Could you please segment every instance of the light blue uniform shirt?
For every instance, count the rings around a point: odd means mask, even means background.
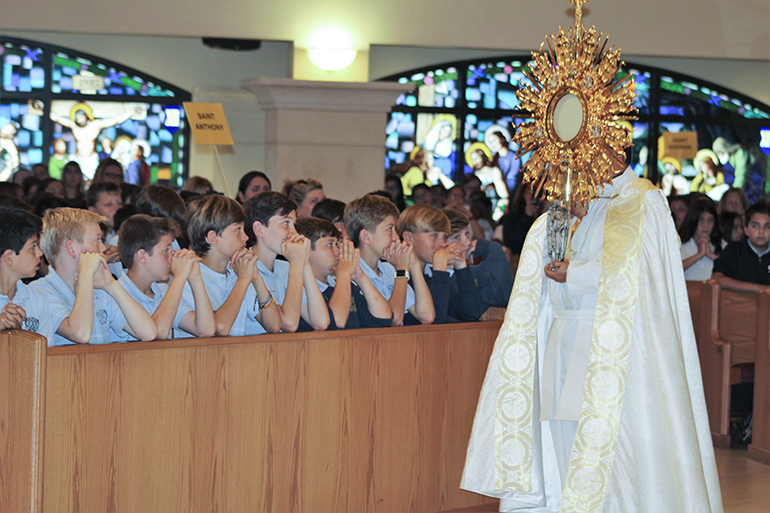
[[[379,273],[371,268],[362,258],[359,263],[363,271],[370,279],[379,292],[389,301],[392,294],[395,282],[395,267],[388,262],[378,261],[378,269]],[[407,294],[405,306],[405,314],[415,303],[415,295],[411,286],[407,284]]]
[[[94,323],[89,344],[104,344],[114,342],[125,342],[127,334],[123,329],[127,321],[118,304],[108,293],[102,290],[94,289]],[[76,295],[56,272],[52,267],[47,276],[34,282],[31,287],[44,295],[49,305],[51,324],[55,332],[64,319],[69,317],[76,299]],[[74,344],[74,342],[56,333],[54,337],[56,346]]]
[[[213,310],[218,310],[227,299],[235,286],[238,278],[235,272],[228,268],[224,274],[215,271],[201,263],[200,269],[205,288],[208,294]],[[259,312],[257,295],[254,286],[250,283],[236,318],[231,327],[229,335],[234,336],[253,335],[267,333],[260,323],[256,320],[256,316]],[[186,283],[184,288],[183,299],[188,305],[195,305],[191,287]],[[175,338],[191,337],[192,335],[178,328],[175,332]]]
[[[20,279],[16,285],[16,290],[12,303],[23,308],[26,314],[26,318],[22,325],[22,329],[34,332],[46,337],[48,346],[53,346],[55,340],[49,312],[48,302],[45,296],[40,292],[25,284]],[[0,294],[0,305],[4,305],[9,302],[7,296]]]
[[[131,297],[151,315],[153,315],[163,300],[168,290],[168,285],[164,283],[152,283],[151,287],[154,297],[150,297],[143,293],[131,279],[127,275],[125,271],[120,276],[118,281]],[[173,333],[174,329],[179,329],[179,324],[183,316],[194,309],[182,298],[180,301],[177,312],[173,321],[172,328],[168,338],[174,338]],[[128,341],[136,341],[137,339],[126,333]]]

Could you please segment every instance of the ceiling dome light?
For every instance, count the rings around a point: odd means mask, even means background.
[[[308,56],[311,62],[321,69],[328,71],[338,71],[344,69],[350,65],[356,57],[357,51],[355,50],[352,38],[348,32],[338,27],[324,27],[313,33],[309,40]]]

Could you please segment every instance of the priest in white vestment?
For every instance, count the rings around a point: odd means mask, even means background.
[[[545,249],[546,217],[542,216],[531,228],[523,250],[509,306],[491,358],[478,405],[461,486],[465,490],[501,498],[501,511],[615,513],[715,513],[723,511],[696,347],[675,227],[664,194],[629,168],[604,186],[573,234],[569,262],[552,264]]]

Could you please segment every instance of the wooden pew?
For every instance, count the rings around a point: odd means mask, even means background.
[[[36,513],[42,511],[43,475],[43,430],[45,409],[46,339],[31,332],[17,331],[0,331],[0,449],[0,512],[29,512]]]
[[[748,457],[770,466],[770,293],[763,291],[758,297],[757,342],[756,346],[754,394],[752,436],[752,441],[748,448]]]
[[[755,362],[755,342],[767,333],[766,325],[768,321],[767,308],[770,293],[757,294],[724,290],[713,280],[703,282],[688,282],[688,290],[703,378],[704,390],[713,442],[717,448],[730,448],[729,423],[730,419],[731,370],[734,365]]]
[[[500,321],[443,326],[424,326],[302,334],[289,334],[48,348],[21,332],[0,335],[2,395],[0,399],[0,435],[23,441],[0,455],[1,487],[0,510],[60,512],[122,511],[249,512],[269,511],[380,512],[408,511],[435,512],[490,504],[494,500],[458,489],[478,396]],[[32,429],[35,422],[44,423],[45,431]],[[30,462],[39,464],[39,472],[30,471]],[[13,354],[26,354],[23,362]]]

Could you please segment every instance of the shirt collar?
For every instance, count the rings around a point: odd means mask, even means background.
[[[760,258],[769,253],[770,253],[770,246],[763,252],[761,253],[754,247],[748,238],[746,239],[747,241],[749,246],[754,253]]]

